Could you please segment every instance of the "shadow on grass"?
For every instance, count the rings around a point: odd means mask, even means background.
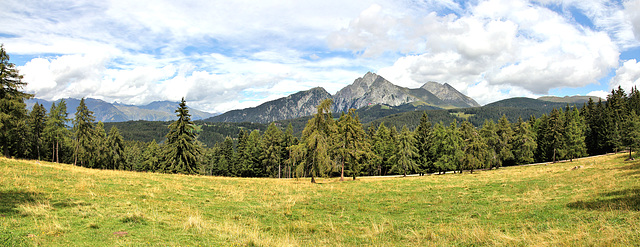
[[[41,194],[32,192],[22,191],[0,191],[0,218],[5,216],[19,213],[15,209],[18,205],[30,202],[35,202],[39,198],[41,198]]]
[[[636,188],[634,189],[629,189],[600,194],[596,200],[590,201],[578,201],[567,204],[569,208],[579,209],[596,210],[606,211],[615,210],[629,210],[640,211],[640,188]]]

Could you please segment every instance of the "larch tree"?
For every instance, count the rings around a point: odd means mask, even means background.
[[[331,135],[332,116],[331,111],[332,99],[326,99],[317,106],[317,112],[312,119],[309,120],[302,133],[303,142],[305,146],[306,154],[305,160],[306,169],[311,177],[311,182],[316,184],[315,177],[324,175],[327,170],[329,170],[331,164],[331,160],[329,150],[329,138]]]
[[[272,177],[276,177],[276,172],[278,178],[281,178],[282,172],[281,162],[282,160],[282,150],[283,134],[281,130],[272,122],[268,127],[262,137],[262,161],[266,175]]]
[[[507,164],[513,161],[514,158],[512,150],[513,135],[514,135],[510,122],[507,119],[503,114],[498,123],[496,133],[498,135],[499,139],[498,149],[496,151],[501,161],[497,164],[500,166]]]
[[[491,169],[495,167],[499,167],[501,160],[499,156],[500,144],[500,138],[496,132],[496,127],[495,123],[491,120],[485,120],[480,131],[480,133],[488,147],[485,160],[487,162],[485,167]]]
[[[340,181],[344,181],[345,164],[354,181],[361,170],[359,159],[360,160],[362,156],[366,154],[368,150],[368,144],[365,139],[366,135],[357,115],[356,116],[355,109],[349,109],[348,113],[341,116],[337,124],[337,130],[335,133],[334,144],[334,148],[337,152],[341,163],[341,176]]]
[[[196,133],[194,124],[191,120],[188,108],[183,97],[176,112],[178,119],[169,125],[169,132],[166,136],[164,159],[166,172],[171,173],[196,174],[197,170],[197,162],[200,152],[199,148],[195,142],[196,137]]]
[[[418,167],[416,163],[414,158],[418,155],[418,150],[415,146],[415,140],[411,131],[404,125],[398,137],[398,145],[396,154],[392,158],[392,160],[395,160],[394,164],[391,169],[391,171],[396,172],[405,176],[413,171],[416,171]]]

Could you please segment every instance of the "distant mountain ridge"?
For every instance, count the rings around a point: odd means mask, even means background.
[[[289,96],[263,103],[257,107],[235,110],[204,120],[214,122],[246,122],[267,123],[275,121],[295,118],[312,115],[317,111],[316,107],[323,99],[333,99],[333,113],[346,112],[351,108],[357,109],[374,105],[386,105],[391,107],[406,106],[400,109],[417,109],[416,106],[423,108],[427,107],[431,109],[446,109],[466,107],[476,107],[480,106],[475,100],[461,93],[454,88],[447,84],[441,84],[434,82],[428,82],[419,88],[412,89],[399,86],[372,72],[368,72],[362,77],[355,79],[353,83],[343,88],[334,95],[329,94],[326,90],[320,87],[296,93]]]
[[[543,96],[538,98],[538,100],[554,102],[561,103],[578,104],[582,104],[588,102],[591,98],[594,102],[598,102],[600,100],[604,101],[606,100],[596,96],[581,96],[578,95],[574,96],[566,96],[562,97],[554,96]]]
[[[96,121],[109,122],[121,122],[135,120],[158,121],[169,121],[177,119],[174,111],[177,109],[179,102],[162,101],[158,101],[142,106],[128,105],[117,103],[109,103],[102,100],[90,98],[86,98],[85,103],[90,111],[93,111]],[[53,101],[49,101],[35,98],[24,101],[30,110],[36,102],[43,105],[48,111],[54,101],[57,105],[61,100]],[[73,118],[80,101],[80,99],[66,98],[67,110],[70,118]],[[193,120],[198,120],[208,118],[214,116],[215,114],[205,112],[190,108],[188,108]]]

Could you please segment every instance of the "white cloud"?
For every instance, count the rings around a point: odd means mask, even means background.
[[[624,62],[622,66],[616,70],[616,74],[611,80],[609,84],[609,89],[615,89],[621,86],[626,92],[630,92],[631,88],[640,86],[640,62],[636,61],[636,59],[632,59]]]
[[[624,9],[624,14],[626,18],[632,27],[632,29],[636,39],[640,42],[640,0],[633,0],[624,3],[625,11]]]

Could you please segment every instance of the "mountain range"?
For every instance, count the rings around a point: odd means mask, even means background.
[[[109,103],[102,100],[90,98],[86,98],[85,103],[90,111],[93,111],[96,121],[109,122],[121,122],[135,120],[160,121],[171,121],[176,119],[176,115],[175,111],[178,107],[179,102],[163,101],[157,101],[146,105],[138,106],[115,103]],[[58,103],[62,100],[50,101],[34,98],[25,101],[28,109],[32,109],[33,105],[37,103],[42,104],[48,112],[53,102]],[[69,114],[69,118],[73,118],[81,100],[70,98],[65,99],[67,110]],[[206,119],[216,114],[200,111],[192,108],[188,108],[193,120]]]
[[[436,109],[447,109],[467,107],[476,107],[480,106],[475,100],[461,93],[449,85],[435,82],[427,82],[422,87],[413,89],[399,86],[372,72],[368,72],[362,77],[357,79],[351,84],[343,88],[334,95],[329,94],[324,88],[319,87],[293,94],[289,96],[264,103],[256,107],[230,111],[204,120],[214,122],[248,122],[267,123],[280,120],[289,119],[312,115],[317,111],[316,106],[325,99],[333,99],[333,112],[347,112],[350,108],[359,109],[366,106],[379,105],[385,105],[393,107],[405,105],[420,106]]]

